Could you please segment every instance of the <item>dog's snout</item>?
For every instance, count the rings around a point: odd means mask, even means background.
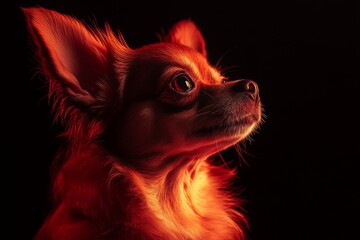
[[[237,81],[234,86],[233,89],[238,92],[243,92],[248,94],[251,98],[255,100],[258,96],[258,92],[259,92],[257,84],[254,81],[246,79],[241,79]]]

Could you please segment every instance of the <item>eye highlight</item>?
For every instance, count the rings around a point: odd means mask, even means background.
[[[185,93],[191,91],[195,86],[194,82],[192,80],[189,76],[184,73],[177,75],[172,81],[170,84],[171,88],[175,91],[179,93]]]

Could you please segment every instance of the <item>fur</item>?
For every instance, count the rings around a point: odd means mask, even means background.
[[[213,155],[241,141],[257,127],[261,118],[261,107],[256,84],[251,81],[227,81],[216,68],[208,64],[205,41],[197,26],[190,20],[179,21],[160,42],[135,49],[129,48],[122,36],[116,36],[107,24],[104,30],[89,27],[72,17],[42,8],[25,8],[24,12],[31,37],[36,47],[36,55],[44,75],[48,79],[49,87],[48,95],[54,119],[66,127],[61,136],[65,143],[54,158],[52,186],[53,207],[36,236],[36,240],[64,240],[179,239],[240,239],[244,239],[247,223],[245,215],[240,211],[243,204],[230,184],[237,171],[213,163]]]

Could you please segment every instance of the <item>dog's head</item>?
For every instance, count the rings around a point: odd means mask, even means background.
[[[193,22],[187,20],[178,22],[159,43],[149,45],[136,49],[130,49],[121,36],[115,36],[107,25],[104,31],[97,29],[91,30],[74,18],[40,8],[24,9],[32,36],[35,41],[43,70],[50,81],[50,92],[57,117],[65,121],[68,126],[70,138],[101,138],[103,144],[124,159],[143,159],[154,155],[169,158],[179,155],[186,155],[191,157],[205,157],[220,151],[242,140],[254,130],[261,120],[261,106],[258,87],[253,80],[229,80],[207,61],[207,55],[204,38]]]

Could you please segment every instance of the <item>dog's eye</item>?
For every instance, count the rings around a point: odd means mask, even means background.
[[[189,76],[185,74],[180,74],[174,78],[170,85],[171,85],[172,89],[179,93],[183,93],[191,91],[194,87],[194,83],[193,82]]]

